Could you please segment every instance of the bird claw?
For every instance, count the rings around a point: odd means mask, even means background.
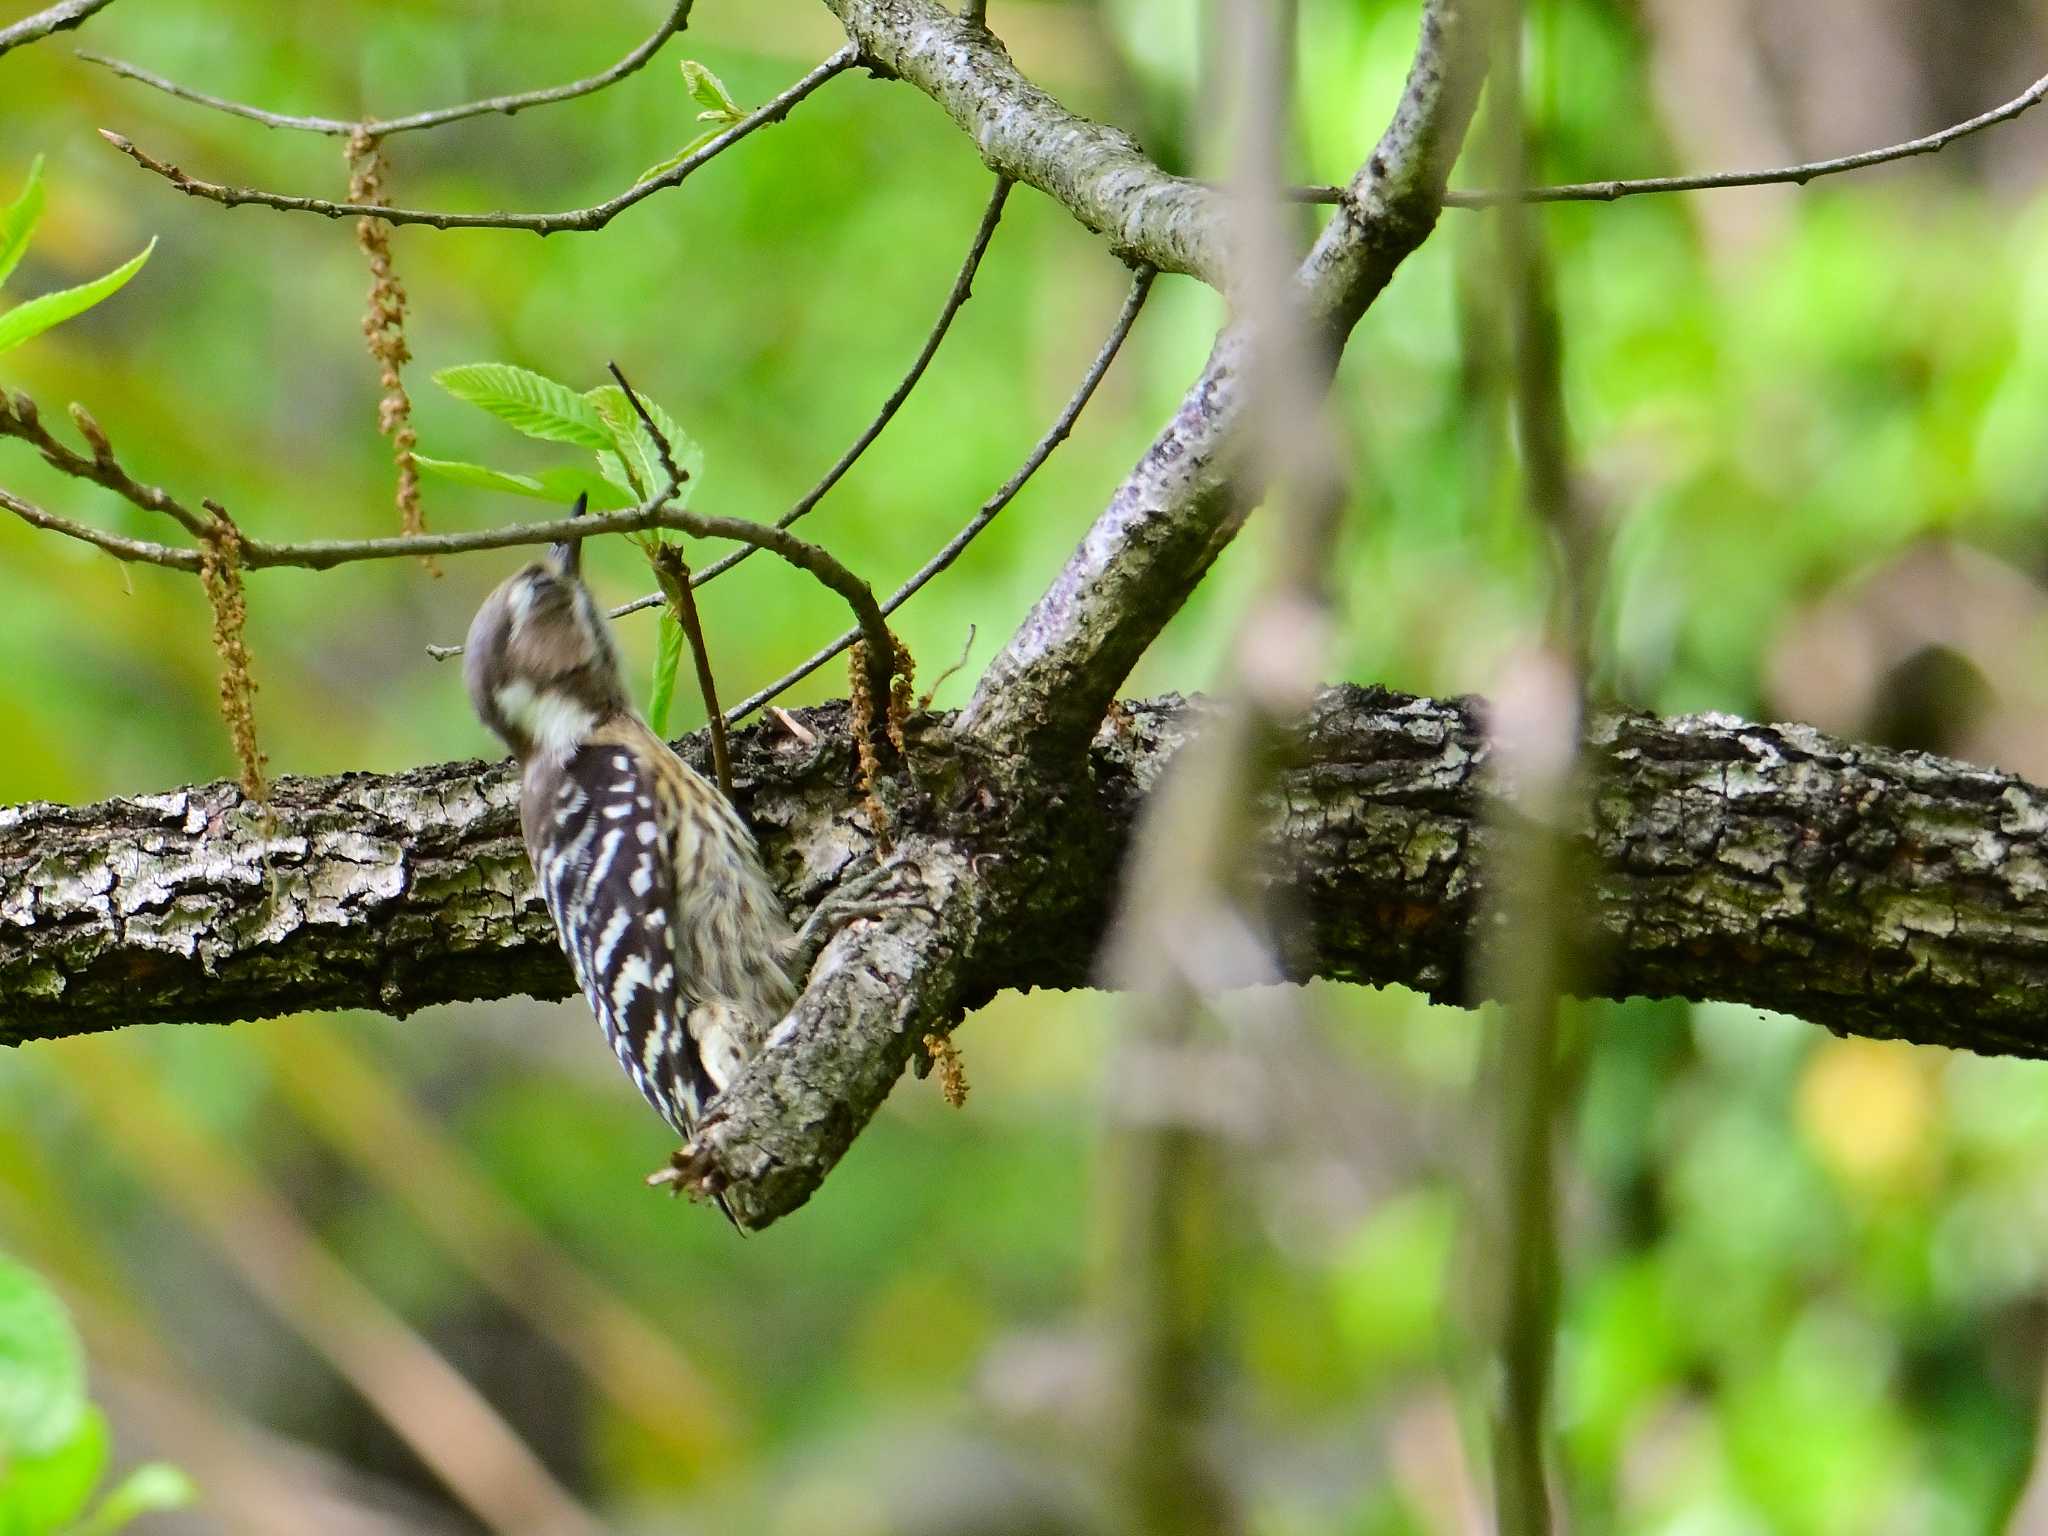
[[[727,1181],[724,1175],[711,1161],[708,1149],[694,1140],[671,1153],[668,1164],[645,1177],[645,1184],[652,1189],[667,1188],[671,1196],[688,1195],[693,1201],[714,1203],[737,1231],[744,1235],[747,1230],[725,1197]]]
[[[790,943],[793,974],[800,982],[809,975],[823,949],[839,931],[856,921],[885,917],[906,909],[917,909],[935,913],[936,909],[921,897],[898,893],[882,900],[872,899],[892,885],[903,865],[881,865],[843,883],[825,896],[803,923]]]
[[[724,1178],[710,1163],[707,1150],[694,1141],[672,1152],[667,1165],[646,1176],[645,1183],[651,1188],[667,1188],[671,1196],[687,1194],[694,1199],[716,1197],[724,1187]]]

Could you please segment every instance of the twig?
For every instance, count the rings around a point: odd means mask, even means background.
[[[183,193],[231,207],[251,205],[318,214],[331,219],[373,217],[394,225],[417,224],[441,229],[480,228],[523,230],[543,235],[572,231],[591,232],[602,228],[623,211],[656,192],[674,186],[763,125],[782,120],[801,100],[856,62],[857,52],[848,44],[774,98],[664,173],[635,185],[607,201],[581,209],[552,213],[459,213],[333,201],[329,199],[293,196],[208,182],[194,178],[175,165],[154,157],[117,132],[101,129],[101,136],[140,165],[167,180]]]
[[[1157,271],[1150,267],[1139,267],[1116,321],[1071,399],[1016,472],[954,536],[880,606],[884,616],[894,613],[932,578],[944,571],[1017,495],[1058,444],[1066,438],[1119,351],[1148,295]],[[863,636],[850,630],[811,656],[800,665],[728,711],[727,722],[737,722],[818,669]]]
[[[721,709],[707,644],[692,589],[691,572],[675,545],[662,543],[651,552],[650,561],[676,615],[678,624],[691,650],[710,737],[711,755],[718,787],[730,797],[733,785],[727,727]]]
[[[105,532],[49,512],[0,488],[0,506],[35,527],[62,534],[89,544],[120,560],[153,564],[195,573],[201,568],[198,551],[175,548]]]
[[[582,540],[608,533],[667,528],[702,538],[725,538],[769,549],[843,598],[856,616],[856,629],[849,638],[869,638],[876,646],[867,672],[885,715],[896,650],[884,614],[868,584],[820,546],[782,530],[738,518],[704,514],[667,505],[672,485],[653,503],[572,520],[510,525],[470,533],[306,542],[291,544],[244,539],[240,564],[246,569],[289,567],[318,570],[370,560],[456,554]],[[120,559],[197,572],[202,564],[198,552],[107,533],[55,515],[0,489],[0,506],[34,526],[84,541]],[[455,647],[428,647],[437,660],[460,652]]]
[[[513,525],[467,533],[406,535],[393,538],[273,543],[243,537],[239,563],[245,570],[287,566],[317,570],[365,560],[469,553],[482,550],[578,540],[606,533],[671,528],[702,538],[723,538],[770,549],[841,596],[855,613],[857,632],[870,640],[868,673],[879,719],[885,717],[896,647],[870,586],[825,550],[786,531],[742,519],[703,514],[668,505],[682,478],[658,429],[651,426],[671,480],[662,493],[639,506],[575,519]],[[32,399],[18,393],[0,397],[0,434],[29,441],[58,470],[113,490],[140,507],[168,512],[205,544],[213,538],[213,523],[159,489],[138,484],[116,462],[104,434],[81,409],[74,413],[95,452],[90,460],[65,446],[44,429]],[[0,492],[0,505],[34,526],[82,540],[120,559],[198,572],[203,562],[196,551],[106,533],[46,511],[10,494]],[[645,409],[628,386],[627,393],[646,421]],[[448,648],[429,648],[439,658],[455,652]]]
[[[733,788],[728,741],[707,646],[692,589],[690,571],[675,546],[657,542],[647,551],[651,566],[689,644],[706,713],[715,773],[720,790],[730,796]],[[607,366],[655,444],[672,495],[685,476],[674,460],[672,444],[614,360]]]
[[[1529,187],[1519,192],[1496,188],[1446,191],[1444,206],[1469,209],[1495,207],[1505,202],[1548,203],[1579,201],[1611,201],[1639,195],[1783,184],[1803,185],[1818,179],[1938,151],[1961,139],[2016,118],[2048,98],[2048,76],[2043,76],[2017,97],[1978,116],[1924,136],[1877,149],[1780,168]],[[1296,201],[1324,204],[1344,203],[1348,194],[1345,188],[1330,186],[1292,188],[1289,195]]]
[[[928,711],[940,687],[953,676],[963,670],[967,664],[977,635],[977,626],[970,623],[962,651],[957,659],[938,674],[919,697],[915,706],[918,712]]]
[[[36,403],[25,394],[0,390],[0,437],[15,437],[35,447],[52,467],[69,476],[103,486],[142,509],[168,514],[195,538],[203,541],[210,536],[212,520],[175,499],[162,489],[137,483],[118,463],[103,428],[80,406],[72,407],[72,419],[93,451],[90,458],[80,455],[52,435],[42,423]],[[182,561],[159,559],[140,550],[166,550],[165,546],[149,545],[144,541],[126,540],[138,552],[121,557],[183,567]]]
[[[987,0],[963,0],[960,10],[961,17],[969,25],[977,28],[986,29]]]
[[[58,31],[76,28],[93,15],[107,6],[113,0],[62,0],[62,2],[30,15],[0,30],[0,56],[19,46],[38,41]]]
[[[815,508],[880,435],[917,385],[943,340],[957,312],[971,294],[972,283],[995,230],[1013,182],[999,175],[972,243],[947,298],[916,359],[866,428],[811,489],[778,518],[774,526],[788,528]],[[694,575],[692,584],[701,587],[751,556],[755,551],[750,547],[729,553]],[[657,592],[614,608],[609,615],[616,618],[662,603],[664,594]]]
[[[343,136],[360,131],[377,138],[415,130],[432,128],[472,117],[499,113],[509,116],[531,107],[573,99],[605,88],[642,68],[669,38],[686,26],[693,0],[676,0],[663,22],[649,36],[616,63],[597,74],[563,85],[494,97],[393,118],[356,121],[275,113],[201,92],[121,60],[80,49],[78,57],[180,99],[257,122],[269,127]],[[111,0],[84,5],[87,12]]]

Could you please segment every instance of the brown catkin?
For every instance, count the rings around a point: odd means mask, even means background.
[[[954,1108],[964,1107],[969,1093],[969,1085],[962,1056],[949,1036],[929,1032],[923,1038],[923,1044],[936,1072],[943,1097]]]
[[[888,734],[899,754],[906,751],[904,733],[905,724],[916,706],[914,691],[915,660],[907,646],[900,637],[892,634],[894,673],[892,679],[887,725]]]
[[[378,411],[378,431],[391,439],[397,474],[395,499],[404,533],[417,536],[425,530],[415,452],[417,437],[411,422],[411,401],[402,381],[402,369],[411,356],[405,334],[406,292],[391,263],[390,227],[381,220],[366,218],[357,221],[356,241],[369,263],[371,282],[362,327],[368,350],[379,366],[382,393]],[[351,174],[348,195],[350,203],[372,203],[381,199],[386,165],[379,141],[359,128],[348,138],[347,155]],[[422,562],[437,577],[440,573],[438,564],[429,557]]]
[[[865,641],[856,641],[849,651],[850,682],[849,723],[857,753],[865,807],[869,815],[879,851],[886,854],[891,847],[890,822],[876,789],[882,771],[874,737],[875,724],[872,701],[867,684]],[[894,714],[893,697],[886,707]]]
[[[263,770],[267,759],[258,748],[252,701],[257,689],[250,672],[251,658],[245,640],[247,610],[241,561],[241,535],[225,511],[209,503],[208,507],[214,518],[200,552],[200,572],[203,588],[213,611],[213,642],[222,664],[218,696],[239,765],[242,791],[252,800],[267,801],[268,787]]]

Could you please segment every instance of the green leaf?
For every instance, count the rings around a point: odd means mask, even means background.
[[[92,282],[40,296],[0,314],[0,354],[103,301],[124,286],[147,261],[157,242],[153,238],[143,251],[122,266]]]
[[[434,380],[451,395],[495,415],[528,437],[599,449],[611,448],[614,439],[590,401],[565,385],[526,369],[503,363],[478,363],[444,368],[433,375]]]
[[[640,499],[658,492],[666,483],[658,446],[619,386],[605,385],[592,390],[587,395],[613,434],[609,452],[599,452],[599,466],[606,478]],[[642,397],[643,403],[669,444],[677,466],[685,477],[676,499],[678,505],[687,506],[705,464],[703,450],[660,406]]]
[[[181,1469],[164,1462],[149,1462],[135,1468],[78,1529],[77,1536],[109,1536],[142,1515],[177,1510],[196,1503],[198,1489]]]
[[[62,1305],[30,1269],[0,1256],[0,1458],[45,1455],[60,1449],[77,1433],[87,1410],[83,1349]]]
[[[657,736],[666,738],[668,717],[684,642],[683,628],[671,608],[664,605],[659,618],[657,655],[655,661],[647,715],[648,723]]]
[[[424,472],[434,477],[474,488],[522,496],[564,505],[572,505],[579,495],[588,495],[592,510],[609,511],[636,505],[638,499],[620,490],[585,466],[559,466],[533,476],[512,473],[462,461],[444,461],[415,453],[414,462]]]
[[[700,120],[719,120],[729,123],[744,117],[747,113],[736,102],[718,76],[699,62],[691,59],[683,59],[681,69],[687,91],[703,110]]]
[[[0,285],[4,283],[21,258],[44,208],[44,190],[42,182],[43,158],[39,156],[32,161],[27,181],[20,195],[0,213]]]
[[[8,1459],[0,1473],[0,1531],[42,1533],[69,1527],[84,1510],[105,1471],[109,1453],[110,1437],[103,1415],[89,1406],[69,1439],[46,1454]]]
[[[691,140],[671,156],[643,170],[635,179],[636,185],[652,180],[674,169],[691,155],[725,131],[724,125],[706,130]]]

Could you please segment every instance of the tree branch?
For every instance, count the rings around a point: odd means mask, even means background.
[[[1228,265],[1220,193],[1191,180],[1167,174],[1149,159],[1130,135],[1072,112],[1018,70],[1000,41],[975,17],[954,14],[933,0],[825,0],[859,50],[861,63],[878,73],[903,80],[932,98],[968,135],[985,164],[998,174],[1031,185],[1051,196],[1128,262],[1196,276],[1221,288]]]
[[[1181,405],[983,677],[966,712],[966,725],[995,743],[1045,759],[1074,754],[1085,744],[1125,677],[1240,527],[1260,491],[1258,472],[1246,460],[1251,438],[1252,331],[1240,316],[1225,328]],[[1396,115],[1296,275],[1310,346],[1300,363],[1305,390],[1320,399],[1350,330],[1405,258],[1434,228],[1446,179],[1469,122],[1484,73],[1484,36],[1472,0],[1426,0],[1417,52]]]
[[[1957,141],[2016,118],[2048,98],[2048,76],[2043,76],[2019,96],[1978,116],[1927,135],[1882,148],[1781,168],[1532,187],[1516,193],[1501,189],[1454,190],[1445,195],[1446,207],[1483,208],[1509,201],[1543,203],[1574,201],[1611,201],[1637,195],[1783,184],[1804,185],[1814,180],[1939,151]],[[1315,201],[1338,200],[1338,189],[1316,189]]]
[[[880,604],[885,618],[911,599],[927,583],[950,566],[1015,498],[1060,443],[1065,440],[1116,356],[1149,295],[1155,272],[1143,267],[1135,275],[1122,309],[1076,390],[1046,433],[1039,439],[1018,469],[939,550]],[[849,648],[861,635],[849,629],[792,670],[733,707],[725,717],[734,723],[755,711]]]
[[[0,56],[17,47],[38,41],[58,31],[73,29],[110,4],[113,0],[64,0],[0,29]]]
[[[426,225],[440,230],[481,228],[521,230],[542,235],[600,230],[620,213],[657,192],[674,186],[763,125],[783,120],[796,105],[830,79],[854,65],[855,53],[850,44],[663,174],[638,183],[605,202],[579,209],[552,213],[461,213],[342,202],[203,181],[143,150],[122,134],[102,129],[101,136],[142,167],[166,179],[181,192],[231,208],[248,205],[311,213],[334,219],[371,217],[393,225]]]
[[[2048,1055],[2039,999],[2048,987],[2048,792],[1999,772],[1710,715],[1664,721],[1632,715],[1597,719],[1585,745],[1595,791],[1576,836],[1589,873],[1584,914],[1606,955],[1589,993],[1723,999],[1791,1013],[1848,1032],[2032,1057]],[[519,842],[516,782],[506,767],[466,761],[396,775],[278,780],[266,812],[223,783],[78,807],[37,804],[0,811],[0,1043],[172,1020],[221,1021],[352,1006],[403,1014],[434,1003],[510,995],[567,996],[574,986]],[[849,927],[827,951],[796,1014],[728,1096],[709,1143],[739,1208],[758,1224],[801,1204],[849,1144],[922,1040],[1005,987],[1087,986],[1129,831],[1165,762],[1195,728],[1198,706],[1171,699],[1119,708],[1075,779],[1039,783],[928,717],[911,731],[911,768],[926,801],[898,830],[902,878],[934,908]],[[1289,976],[1414,986],[1442,1000],[1466,1002],[1471,928],[1487,898],[1490,840],[1479,707],[1346,687],[1320,694],[1272,803],[1278,840],[1262,877],[1309,920],[1302,946],[1282,958]],[[763,728],[735,739],[737,792],[787,893],[804,904],[853,860],[860,790],[843,705],[805,712],[815,745]]]
[[[888,426],[927,370],[960,308],[971,295],[973,280],[999,223],[1012,183],[998,175],[968,251],[938,315],[912,364],[868,424],[821,478],[776,520],[775,527],[788,528],[815,509]],[[691,576],[691,586],[702,586],[749,558],[755,550],[750,547],[734,551]],[[659,591],[613,608],[608,616],[616,618],[660,604],[666,598]]]
[[[556,103],[596,92],[641,69],[671,36],[685,28],[694,0],[675,0],[661,25],[630,52],[602,72],[562,85],[497,96],[398,117],[355,121],[275,113],[201,92],[130,63],[81,49],[78,57],[180,99],[275,128],[344,136],[360,132],[374,139],[400,133],[437,127],[476,116],[499,114],[510,116],[528,108]],[[111,1],[99,0],[88,11]]]

